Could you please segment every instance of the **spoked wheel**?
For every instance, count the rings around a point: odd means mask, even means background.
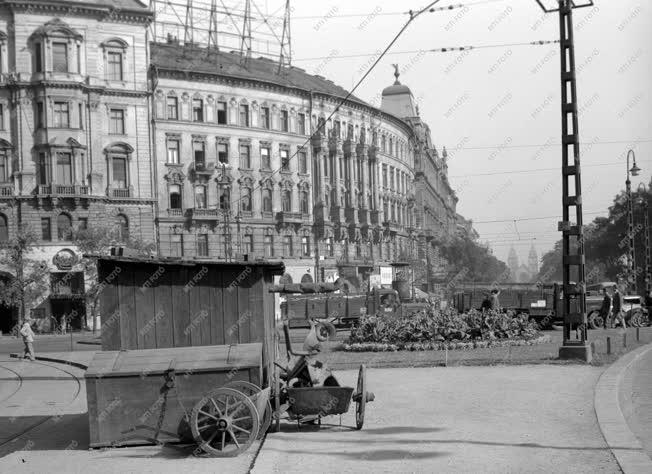
[[[214,390],[200,400],[194,407],[191,414],[191,428],[193,436],[199,447],[207,453],[219,457],[225,457],[236,456],[245,451],[257,437],[260,425],[258,411],[247,395],[237,390],[222,387]]]
[[[224,388],[230,388],[238,391],[250,397],[262,391],[262,389],[255,384],[245,381],[232,381],[224,385]],[[268,430],[271,423],[272,415],[272,410],[270,402],[268,398],[264,414],[261,414],[260,420],[259,437],[262,437]]]
[[[354,400],[356,403],[356,429],[360,430],[363,427],[366,403],[367,399],[366,384],[366,369],[365,365],[361,365],[359,371],[356,392],[354,396]]]
[[[592,329],[598,329],[604,326],[604,320],[602,317],[599,312],[595,312],[590,313],[588,318],[589,326]]]

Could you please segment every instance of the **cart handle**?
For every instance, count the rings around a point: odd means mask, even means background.
[[[290,338],[289,328],[287,320],[283,320],[283,328],[286,346],[286,350],[288,355],[299,356],[309,356],[317,354],[320,351],[294,351],[292,348]]]

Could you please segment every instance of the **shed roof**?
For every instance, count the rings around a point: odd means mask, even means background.
[[[100,351],[95,354],[85,374],[85,378],[96,378],[150,375],[160,375],[173,368],[177,374],[222,371],[228,371],[232,369],[259,368],[262,363],[262,343],[248,343],[246,344],[185,347],[154,349],[115,351]]]

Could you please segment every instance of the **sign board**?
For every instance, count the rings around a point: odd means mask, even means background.
[[[391,285],[392,283],[393,276],[392,267],[380,267],[380,276],[381,284],[384,285]]]

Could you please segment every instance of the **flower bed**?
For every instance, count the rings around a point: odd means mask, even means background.
[[[361,317],[358,325],[352,328],[349,338],[343,346],[343,350],[359,352],[370,351],[394,351],[405,350],[412,351],[435,350],[466,350],[482,348],[531,345],[550,342],[550,337],[542,335],[534,322],[529,321],[528,314],[500,313],[495,311],[481,312],[473,310],[468,313],[459,314],[454,311],[439,311],[433,307],[401,318],[388,318],[373,315]]]

